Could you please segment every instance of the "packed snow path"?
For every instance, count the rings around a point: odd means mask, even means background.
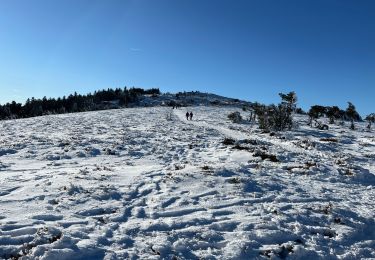
[[[295,131],[273,135],[261,133],[254,124],[234,124],[227,120],[227,115],[239,109],[216,107],[195,107],[190,109],[195,113],[192,121],[186,121],[184,109],[156,108],[128,109],[52,116],[0,122],[0,258],[43,259],[195,259],[311,258],[350,259],[375,257],[375,204],[374,200],[375,168],[375,135],[362,130],[350,131],[346,126],[331,126],[331,131],[321,131],[305,126],[303,117],[299,117],[302,126]]]

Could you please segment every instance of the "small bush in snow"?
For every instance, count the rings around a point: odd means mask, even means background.
[[[205,164],[202,168],[202,170],[207,171],[211,170],[211,167],[210,167],[206,165]]]
[[[229,178],[228,183],[233,184],[240,184],[241,183],[241,179],[239,177],[235,177],[230,179]]]
[[[232,112],[234,113],[230,113],[228,116],[228,120],[229,119],[234,123],[241,123],[243,120],[241,114],[238,112]]]
[[[262,151],[257,151],[252,155],[255,157],[259,157],[263,160],[267,160],[267,159],[273,162],[280,162],[276,155],[270,154],[268,154]]]
[[[334,138],[321,138],[320,141],[327,142],[332,142],[337,143],[338,141],[338,139]]]
[[[235,140],[230,138],[225,138],[222,143],[225,145],[234,145],[235,144]]]

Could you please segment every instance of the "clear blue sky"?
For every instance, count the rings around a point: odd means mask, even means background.
[[[362,115],[375,111],[375,1],[371,0],[224,0],[31,0],[0,0],[0,103],[15,100],[23,103],[28,97],[57,97],[75,92],[84,93],[108,87],[136,86],[145,88],[158,87],[164,92],[174,92],[186,90],[197,90],[266,103],[279,102],[278,93],[295,90],[299,98],[299,103],[304,109],[314,104],[347,106],[347,101],[352,101]]]

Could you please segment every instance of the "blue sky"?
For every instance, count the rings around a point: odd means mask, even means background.
[[[104,88],[113,87],[134,86],[147,88],[158,87],[164,92],[197,90],[266,103],[279,102],[278,93],[294,90],[299,97],[299,103],[304,109],[314,104],[347,106],[347,101],[352,101],[360,113],[365,114],[375,111],[375,1],[367,0],[242,0],[77,0],[0,0],[0,103],[15,100],[23,103],[28,97],[55,97],[69,94],[75,91],[85,93]]]

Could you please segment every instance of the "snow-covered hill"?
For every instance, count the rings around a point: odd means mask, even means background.
[[[226,118],[230,112],[239,111],[246,116],[239,108],[198,106],[187,108],[195,114],[192,122],[185,119],[186,108],[174,110],[166,107],[139,108],[49,116],[0,122],[0,258],[31,259],[252,259],[282,258],[299,259],[348,259],[375,258],[375,140],[374,133],[363,131],[364,125],[359,125],[359,131],[350,131],[347,126],[331,126],[330,131],[320,131],[306,126],[304,117],[297,117],[301,127],[291,132],[279,134],[264,134],[251,124],[233,124]]]
[[[180,92],[176,94],[166,93],[161,94],[156,96],[150,95],[145,95],[141,97],[139,101],[129,106],[135,107],[166,106],[166,105],[173,106],[173,104],[184,106],[226,106],[239,107],[248,106],[253,103],[245,101],[239,99],[229,98],[222,96],[210,93],[204,93],[196,91],[191,92]]]

